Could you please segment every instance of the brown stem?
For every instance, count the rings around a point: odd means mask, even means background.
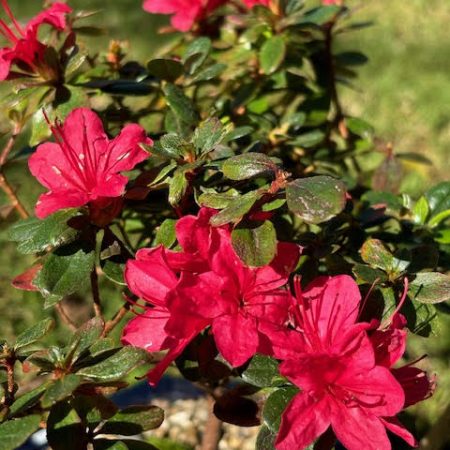
[[[61,319],[72,331],[76,331],[78,327],[76,325],[67,314],[64,309],[61,303],[57,303],[56,306],[56,310],[59,315]]]
[[[215,401],[213,395],[208,396],[209,403],[208,407],[209,409],[209,413],[208,418],[204,431],[201,445],[200,450],[218,450],[220,441],[223,434],[223,430],[222,426],[223,422],[214,415],[213,409]]]
[[[14,402],[14,395],[15,397],[14,386],[15,382],[14,381],[14,370],[15,360],[14,356],[13,356],[6,358],[5,364],[7,372],[7,391],[5,400],[5,404],[9,406]]]
[[[9,155],[20,132],[20,128],[17,124],[11,136],[3,149],[0,155],[0,186],[7,196],[11,204],[16,210],[21,217],[25,219],[29,217],[28,213],[14,191],[13,187],[8,182],[3,172],[3,168]]]
[[[101,318],[104,323],[104,320],[101,305],[98,282],[98,275],[96,270],[95,267],[91,273],[91,286],[93,298],[93,305],[96,318],[97,317]]]
[[[7,196],[11,204],[22,218],[25,219],[29,217],[29,215],[25,208],[21,202],[18,198],[12,187],[7,180],[2,172],[2,168],[0,166],[0,186]]]
[[[102,334],[102,337],[106,337],[118,324],[126,314],[128,311],[131,305],[127,302],[125,305],[121,307],[119,311],[117,312],[113,318],[106,323]]]

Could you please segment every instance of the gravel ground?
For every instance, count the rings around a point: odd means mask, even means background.
[[[197,450],[201,441],[202,434],[208,415],[208,402],[206,398],[201,397],[196,399],[181,399],[173,401],[169,401],[161,398],[155,399],[151,403],[164,409],[166,413],[165,420],[160,428],[151,432],[151,435],[159,438],[167,438],[190,445]],[[259,427],[240,427],[228,424],[224,424],[224,433],[219,446],[219,450],[254,450],[256,437]]]

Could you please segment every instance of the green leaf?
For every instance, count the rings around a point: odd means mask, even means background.
[[[164,220],[158,228],[156,232],[155,240],[154,245],[162,245],[167,248],[171,248],[176,241],[176,226],[177,220],[168,218]]]
[[[36,405],[48,387],[48,383],[44,383],[38,387],[17,398],[14,403],[10,406],[9,413],[10,416],[13,416],[21,414]]]
[[[318,7],[306,12],[299,21],[296,22],[296,24],[306,24],[323,25],[330,21],[334,19],[338,13],[342,10],[342,7],[335,5],[330,5],[328,6],[322,6]]]
[[[166,448],[158,446],[158,448],[154,446],[149,443],[142,441],[127,439],[116,440],[100,439],[95,439],[94,442],[94,449],[97,450],[163,450]],[[176,447],[179,448],[181,449],[181,447]]]
[[[391,252],[387,249],[382,241],[375,239],[367,239],[364,243],[360,251],[363,261],[372,267],[379,268],[395,278],[401,274],[410,265],[409,261],[401,260],[393,256]]]
[[[157,428],[161,425],[164,419],[164,412],[161,408],[154,406],[133,406],[120,411],[106,422],[101,430],[101,434],[115,434],[127,436],[137,435],[143,432]]]
[[[222,171],[227,178],[238,181],[252,178],[257,176],[272,175],[272,177],[278,166],[266,155],[259,153],[246,153],[244,154],[235,156],[226,160],[222,167]]]
[[[325,133],[318,129],[305,133],[301,134],[295,137],[295,139],[289,141],[290,145],[298,146],[306,148],[310,148],[315,146],[322,142],[325,137]]]
[[[211,192],[207,192],[202,194],[198,197],[198,205],[203,206],[209,207],[215,209],[221,209],[225,208],[234,200],[239,196],[238,192],[234,190],[229,190],[229,191],[222,193]]]
[[[169,184],[169,202],[172,206],[176,206],[180,203],[183,198],[185,194],[189,184],[186,178],[184,168],[180,168],[175,171],[171,180]]]
[[[80,418],[85,422],[87,422],[91,430],[95,429],[99,424],[101,422],[110,418],[116,414],[118,410],[117,406],[115,405],[113,401],[101,395],[82,395],[78,393],[71,401],[71,403]]]
[[[238,127],[230,131],[226,134],[224,138],[224,142],[228,142],[239,139],[243,137],[247,136],[253,132],[253,128],[249,126],[241,126],[243,127]]]
[[[126,283],[124,279],[124,274],[125,264],[115,262],[111,259],[101,260],[101,267],[104,274],[108,279],[117,284],[122,286],[126,286]]]
[[[203,64],[206,60],[211,50],[212,46],[211,40],[206,37],[200,37],[191,42],[188,46],[185,52],[182,60],[184,64],[186,69],[190,74],[194,74]]]
[[[263,419],[266,426],[273,432],[277,432],[279,428],[282,414],[290,401],[299,391],[297,387],[291,386],[282,387],[274,391],[267,399],[263,409]]]
[[[426,221],[429,213],[429,206],[426,197],[422,196],[416,203],[412,211],[414,216],[414,222],[417,224],[421,225],[425,224]]]
[[[374,134],[374,128],[370,124],[363,120],[359,118],[347,118],[346,121],[346,126],[352,133],[365,139],[370,139]]]
[[[416,274],[414,280],[410,281],[409,290],[410,296],[414,300],[422,303],[433,304],[450,300],[450,275],[437,272],[422,272]]]
[[[431,217],[450,209],[450,181],[446,181],[438,184],[426,192],[425,196],[428,201]]]
[[[86,426],[82,422],[76,411],[72,407],[68,402],[59,402],[52,407],[47,421],[47,438],[49,446],[54,450],[84,450],[87,448],[88,440],[86,433]]]
[[[275,450],[275,441],[277,437],[277,433],[272,431],[266,426],[262,425],[257,436],[255,450]]]
[[[97,317],[91,319],[80,327],[72,336],[68,344],[64,350],[66,363],[72,364],[81,356],[93,345],[99,342],[104,326],[102,319]]]
[[[173,82],[183,74],[184,70],[183,65],[177,61],[172,59],[164,59],[155,59],[148,62],[147,67],[149,74],[154,76],[162,80]]]
[[[17,338],[14,348],[17,350],[21,348],[31,344],[37,341],[46,335],[54,326],[54,321],[49,318],[41,321],[36,324],[29,329],[20,334]]]
[[[250,226],[250,224],[246,224],[241,227],[235,228],[232,232],[232,244],[235,251],[238,256],[247,266],[256,267],[261,267],[267,265],[272,261],[276,254],[277,248],[277,239],[274,225],[270,221],[266,221],[261,224]]]
[[[193,102],[186,96],[181,88],[172,84],[168,84],[162,89],[166,97],[166,101],[177,118],[183,122],[189,125],[193,125],[197,123],[198,119],[198,115],[195,109]]]
[[[344,209],[346,201],[346,192],[345,185],[340,181],[328,176],[314,176],[316,177],[298,179],[288,184],[286,188],[286,194],[287,204],[290,210],[300,217],[306,222],[315,224],[327,221],[338,214]]]
[[[49,408],[56,403],[65,399],[72,394],[75,389],[81,384],[81,378],[74,374],[68,374],[63,377],[55,381],[49,385],[46,391],[41,400],[42,407],[46,409]]]
[[[260,64],[262,70],[265,74],[269,75],[273,73],[280,67],[284,60],[286,52],[286,45],[284,39],[280,36],[273,36],[264,42],[261,48],[259,56]]]
[[[278,368],[278,362],[274,358],[264,355],[256,354],[250,361],[247,367],[241,375],[244,381],[255,386],[262,387],[266,387],[271,386],[276,379],[280,379],[280,376]]]
[[[76,215],[76,211],[72,209],[69,210],[63,210],[55,213],[42,220],[35,218],[30,218],[19,222],[12,226],[9,232],[9,236],[10,240],[18,242],[17,250],[25,254],[40,253],[53,248],[56,248],[75,240],[80,231],[69,226],[67,222]]]
[[[228,132],[228,128],[223,127],[222,123],[216,118],[211,118],[201,123],[199,127],[197,127],[194,133],[192,142],[196,148],[198,154],[202,155],[208,153],[214,149],[222,140],[227,133]]]
[[[357,281],[360,281],[371,284],[377,280],[383,282],[387,280],[386,274],[381,270],[362,264],[355,264],[352,270],[356,277],[357,277]]]
[[[239,197],[235,200],[231,201],[228,206],[210,219],[210,223],[214,226],[221,226],[227,223],[240,221],[244,215],[248,213],[256,202],[262,195],[256,191],[252,191]]]
[[[430,227],[435,227],[439,225],[440,223],[444,221],[450,217],[450,209],[441,212],[432,217],[429,221],[428,224]]]
[[[27,439],[31,435],[39,428],[40,421],[41,419],[39,415],[32,415],[21,418],[10,420],[0,424],[0,450],[15,450],[21,446]]]
[[[59,298],[72,293],[76,291],[87,282],[94,267],[95,259],[95,252],[92,250],[88,250],[81,248],[77,245],[68,245],[70,246],[61,247],[47,257],[41,270],[35,279],[34,283],[40,290],[44,296],[51,296]]]
[[[368,60],[367,56],[360,52],[352,51],[345,51],[347,52],[342,52],[335,55],[336,61],[339,65],[340,64],[347,66],[358,66],[366,64]]]
[[[203,69],[198,71],[192,80],[195,84],[202,81],[208,81],[217,77],[223,73],[227,69],[227,65],[219,63],[215,63]]]
[[[155,144],[155,146],[158,150],[159,153],[168,158],[178,159],[183,154],[182,149],[186,144],[184,140],[180,138],[177,134],[171,133],[165,135],[161,137],[160,141]]]
[[[124,347],[110,357],[94,365],[83,368],[77,372],[77,374],[98,381],[106,382],[119,380],[133,369],[147,362],[148,360],[148,353],[144,350],[133,347]]]

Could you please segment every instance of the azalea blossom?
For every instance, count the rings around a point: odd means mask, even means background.
[[[190,30],[193,26],[193,24],[207,17],[207,15],[226,2],[228,0],[145,0],[143,6],[144,10],[151,13],[166,14],[172,15],[171,22],[172,26],[176,29],[183,32]]]
[[[111,208],[111,198],[120,202],[128,179],[119,172],[130,170],[148,157],[148,153],[139,146],[143,144],[152,145],[151,139],[147,138],[144,130],[140,125],[130,124],[124,127],[118,136],[110,140],[103,129],[103,125],[97,114],[86,108],[79,108],[72,111],[67,117],[63,125],[56,123],[50,127],[57,142],[40,144],[29,160],[30,171],[49,192],[40,196],[35,209],[37,217],[43,218],[61,209],[73,207],[80,207],[87,204],[94,209],[107,209],[108,204]]]
[[[133,319],[124,330],[123,341],[150,351],[169,350],[165,359],[148,376],[152,384],[156,383],[167,366],[198,333],[210,325],[217,346],[223,357],[235,367],[243,364],[258,351],[267,353],[271,351],[270,338],[260,331],[260,322],[273,322],[280,325],[288,319],[289,293],[282,288],[299,257],[299,246],[280,242],[276,258],[269,265],[261,268],[245,267],[232,248],[230,230],[226,227],[215,228],[208,223],[215,210],[202,208],[197,216],[185,216],[177,222],[176,235],[183,252],[173,252],[161,248],[140,250],[135,259],[127,263],[125,277],[130,290],[151,305],[144,314]]]
[[[66,17],[72,10],[67,4],[59,2],[53,3],[51,7],[41,12],[37,16],[30,20],[26,26],[22,27],[15,18],[8,4],[7,0],[0,0],[1,5],[4,11],[11,21],[11,25],[0,19],[0,32],[10,45],[0,49],[0,80],[6,80],[11,74],[11,67],[14,63],[21,72],[41,74],[46,72],[45,68],[46,64],[44,59],[47,46],[43,43],[39,41],[38,34],[39,29],[43,24],[47,24],[59,31],[63,31],[67,25],[67,21]]]
[[[292,310],[294,329],[281,336],[275,346],[275,355],[283,360],[279,372],[300,388],[301,392],[294,397],[283,414],[280,430],[276,442],[276,449],[281,450],[300,449],[308,446],[331,426],[337,438],[349,450],[389,450],[391,445],[386,432],[386,428],[403,438],[412,446],[415,442],[414,438],[401,424],[395,416],[407,405],[404,386],[390,369],[391,364],[403,353],[404,348],[402,339],[394,341],[386,336],[384,340],[379,336],[370,340],[367,332],[373,325],[366,323],[357,323],[361,298],[357,285],[348,275],[332,277],[318,277],[305,291],[301,290],[299,281],[296,282],[296,299]],[[380,343],[379,349],[389,347],[393,354],[376,349],[375,341]]]
[[[144,0],[143,9],[150,13],[165,14],[172,15],[171,22],[172,26],[176,29],[183,32],[189,31],[193,26],[196,23],[207,18],[209,14],[219,7],[227,3],[232,3],[228,0]],[[271,0],[243,0],[243,4],[249,9],[259,4],[268,6]]]

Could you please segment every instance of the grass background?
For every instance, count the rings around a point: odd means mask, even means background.
[[[382,138],[393,143],[397,152],[420,152],[434,162],[432,167],[409,165],[408,190],[415,192],[438,180],[448,179],[450,136],[450,2],[446,0],[395,0],[363,1],[349,0],[350,5],[359,7],[358,20],[372,20],[373,26],[341,37],[336,46],[343,49],[360,50],[369,57],[369,63],[359,70],[360,77],[353,90],[346,87],[341,88],[342,101],[347,111],[372,123]],[[87,41],[91,49],[106,50],[110,38],[130,40],[130,57],[145,61],[155,56],[155,51],[164,39],[157,35],[157,26],[167,20],[145,14],[140,8],[141,0],[70,0],[73,9],[100,10],[99,14],[89,20],[93,24],[104,28],[107,32],[104,36]],[[32,258],[20,257],[15,250],[15,245],[7,242],[5,232],[8,224],[4,221],[0,225],[0,240],[2,247],[0,254],[0,317],[1,337],[9,339],[32,324],[37,316],[42,316],[42,299],[34,293],[23,293],[10,288],[10,279],[32,262]],[[411,359],[427,353],[430,357],[423,363],[437,372],[440,388],[432,399],[416,408],[420,428],[425,429],[436,420],[449,403],[450,381],[449,367],[450,351],[450,320],[442,317],[440,335],[429,339],[413,338],[410,350]],[[24,164],[9,167],[12,184],[19,186],[30,211],[39,190],[36,184],[21,186],[21,172],[26,169]],[[10,0],[11,7],[20,19],[26,19],[39,10],[41,1],[33,0]],[[65,329],[56,330],[58,339],[64,340]],[[109,303],[116,302],[112,289]]]

